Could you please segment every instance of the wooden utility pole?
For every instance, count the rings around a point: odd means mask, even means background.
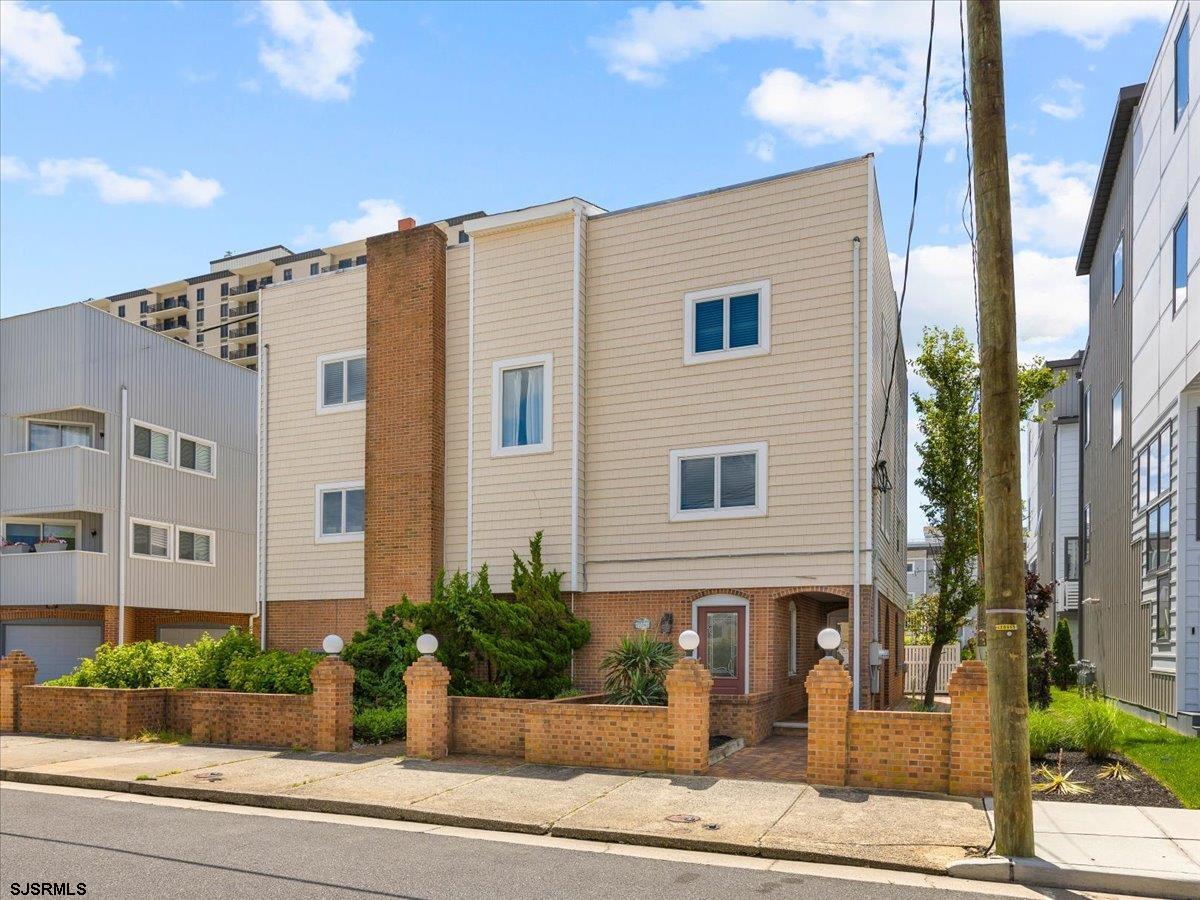
[[[1029,752],[1024,567],[1021,519],[1018,380],[1014,277],[999,0],[973,0],[967,4],[970,59],[971,128],[974,157],[974,189],[978,243],[983,511],[983,545],[988,563],[983,571],[997,853],[1006,856],[1033,856],[1034,848]]]

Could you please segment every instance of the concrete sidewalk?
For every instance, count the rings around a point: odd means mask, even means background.
[[[300,753],[237,748],[49,738],[27,735],[0,736],[0,779],[401,820],[793,860],[849,864],[938,874],[990,842],[990,825],[981,803],[951,797],[819,788],[803,784],[530,765],[521,760],[457,756],[434,762],[368,753]]]
[[[950,865],[950,874],[978,880],[1008,881],[1079,890],[1102,890],[1153,897],[1182,898],[1200,897],[1200,811],[1100,804],[1039,801],[1034,803],[1035,857],[1010,859],[999,857],[963,860]],[[990,818],[991,800],[986,807]]]

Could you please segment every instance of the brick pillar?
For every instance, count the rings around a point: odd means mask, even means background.
[[[20,650],[15,650],[0,659],[0,732],[18,732],[20,728],[19,694],[22,687],[34,684],[37,668],[33,660]]]
[[[118,605],[103,606],[104,615],[103,624],[103,642],[116,646],[119,641],[119,628],[120,614]],[[124,611],[125,625],[125,643],[131,643],[135,642],[134,631],[134,609],[126,606]]]
[[[347,751],[351,747],[353,723],[352,695],[355,675],[353,667],[334,656],[327,656],[312,670],[311,677],[313,688],[312,707],[314,720],[313,749],[319,751]]]
[[[992,793],[992,770],[989,705],[986,666],[982,661],[972,660],[961,663],[952,674],[949,681],[951,727],[948,792],[953,795],[978,797]]]
[[[713,676],[695,659],[682,657],[666,675],[665,682],[668,698],[668,763],[671,773],[702,775],[708,768],[710,724],[710,701]]]
[[[399,601],[402,594],[417,602],[428,600],[443,563],[445,420],[445,234],[432,224],[367,239],[367,367],[365,517],[365,595],[368,609],[377,611]]]
[[[450,709],[447,689],[450,678],[450,672],[432,656],[423,656],[405,670],[404,679],[407,689],[407,756],[427,759],[439,759],[449,755]]]
[[[805,682],[808,700],[807,779],[810,783],[835,786],[845,785],[847,765],[847,739],[850,697],[852,690],[852,679],[838,660],[826,656],[810,670]]]

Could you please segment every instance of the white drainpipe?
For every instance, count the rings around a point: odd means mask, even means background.
[[[120,455],[119,472],[119,498],[117,547],[118,555],[118,575],[117,594],[118,616],[118,644],[125,644],[125,615],[128,549],[127,545],[129,524],[127,517],[127,487],[128,445],[130,426],[128,404],[128,389],[123,385],[120,390],[120,410],[121,424],[120,437],[118,442]]]
[[[853,379],[852,402],[852,553],[852,652],[853,709],[860,709],[861,659],[861,528],[860,517],[861,497],[860,360],[861,356],[860,345],[860,238],[856,236],[852,241],[853,291],[852,339],[853,343],[852,359]]]
[[[256,583],[257,616],[260,620],[260,646],[264,651],[267,647],[267,606],[266,602],[267,548],[267,495],[266,491],[268,440],[267,436],[269,345],[264,343],[260,348],[260,359],[258,379],[258,394],[257,425],[258,439],[257,472],[257,519],[256,526],[257,548]],[[252,630],[254,615],[249,622]]]

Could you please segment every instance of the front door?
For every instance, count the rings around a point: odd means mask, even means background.
[[[713,676],[713,693],[732,694],[744,694],[746,687],[746,649],[745,642],[746,608],[741,606],[707,606],[698,608],[699,658]]]

